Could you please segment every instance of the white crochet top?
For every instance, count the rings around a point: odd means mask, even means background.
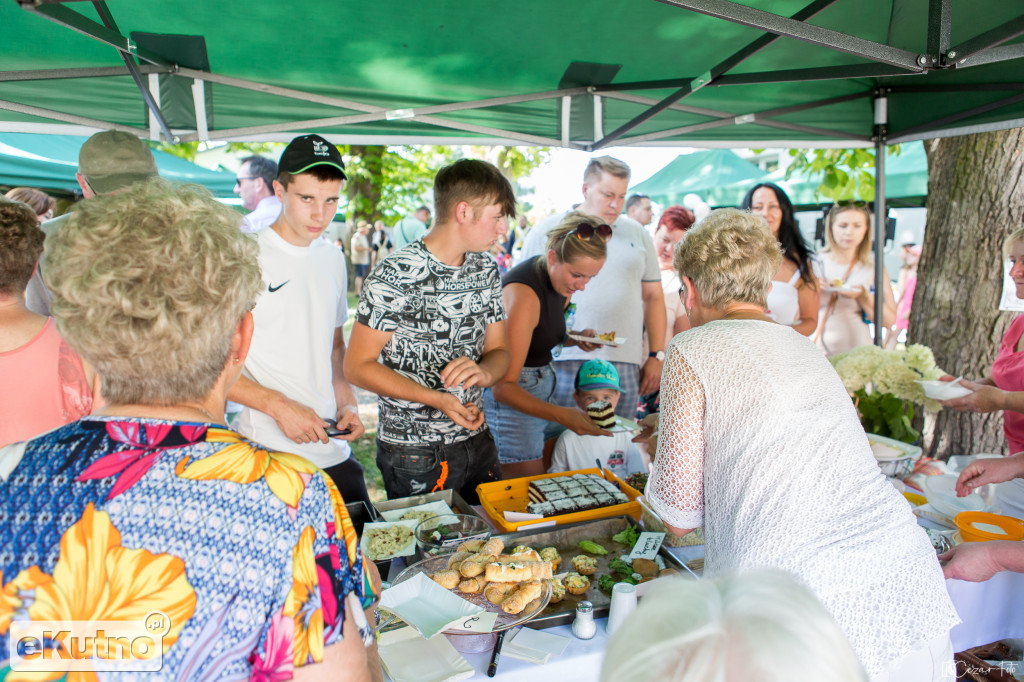
[[[908,503],[880,473],[851,400],[833,369],[816,345],[789,327],[757,320],[723,320],[706,324],[676,336],[669,349],[661,383],[661,435],[646,494],[656,512],[677,529],[703,526],[706,543],[705,575],[762,567],[775,567],[793,573],[819,597],[847,635],[870,677],[960,622],[948,596],[939,563],[924,530],[917,525]]]

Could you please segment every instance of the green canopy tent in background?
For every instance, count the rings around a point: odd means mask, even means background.
[[[0,186],[10,187],[24,185],[39,188],[55,194],[72,195],[80,191],[75,175],[78,168],[78,153],[87,137],[80,136],[9,133],[0,133]],[[213,195],[219,198],[233,197],[234,174],[205,169],[179,157],[159,151],[153,152],[161,176],[170,180],[200,184],[210,190]]]
[[[664,206],[681,203],[687,194],[696,193],[711,205],[718,205],[719,188],[737,183],[752,183],[768,174],[763,170],[728,149],[714,149],[680,155],[648,179],[631,188],[628,192],[644,194],[653,201]]]
[[[441,143],[557,145],[595,151],[613,145],[758,146],[874,146],[879,164],[889,143],[1024,126],[1024,8],[1019,2],[963,0],[586,0],[526,0],[514,3],[443,0],[427,3],[388,0],[366,3],[308,0],[302,3],[250,2],[243,9],[231,0],[68,2],[57,0],[0,0],[0,131],[84,133],[101,128],[115,128],[174,141],[229,139],[282,140],[300,131],[316,131],[337,142],[360,144]],[[885,211],[885,182],[877,182],[876,210]],[[881,262],[882,239],[876,239],[877,262]]]
[[[909,207],[923,206],[927,194],[928,172],[926,155],[921,141],[903,144],[898,155],[888,155],[885,166],[886,201],[894,206]],[[816,208],[829,201],[816,191],[823,181],[823,174],[797,171],[787,181],[785,169],[780,169],[753,181],[742,181],[719,187],[715,192],[702,196],[712,207],[723,207],[738,206],[749,189],[758,182],[774,183],[782,187],[798,210]],[[871,169],[869,173],[873,176],[875,171]]]

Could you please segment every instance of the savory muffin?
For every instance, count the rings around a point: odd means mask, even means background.
[[[567,592],[576,595],[582,595],[587,591],[590,585],[590,579],[578,573],[570,573],[564,578],[563,583]]]
[[[563,559],[555,547],[547,547],[540,550],[539,554],[541,561],[550,561],[554,569],[557,569]]]
[[[574,570],[578,573],[585,576],[593,575],[597,570],[597,563],[594,558],[584,555],[578,555],[572,559],[571,563]]]

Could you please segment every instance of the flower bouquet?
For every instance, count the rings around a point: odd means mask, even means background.
[[[915,404],[922,405],[927,412],[938,412],[942,404],[925,396],[923,389],[917,380],[937,380],[946,373],[937,366],[932,351],[924,345],[912,344],[901,350],[888,350],[872,345],[863,346],[829,358],[843,383],[853,398],[865,431],[909,443],[915,442],[921,436],[912,426]]]

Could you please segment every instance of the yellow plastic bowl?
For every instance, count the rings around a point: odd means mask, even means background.
[[[971,542],[980,542],[992,540],[1006,540],[1017,541],[1024,540],[1024,522],[1016,518],[984,512],[974,511],[965,511],[957,515],[954,521],[964,541]],[[994,532],[978,527],[978,524],[984,524],[1002,529],[1005,533]]]
[[[927,499],[921,495],[909,492],[902,492],[903,496],[915,507],[920,506],[927,503]]]

